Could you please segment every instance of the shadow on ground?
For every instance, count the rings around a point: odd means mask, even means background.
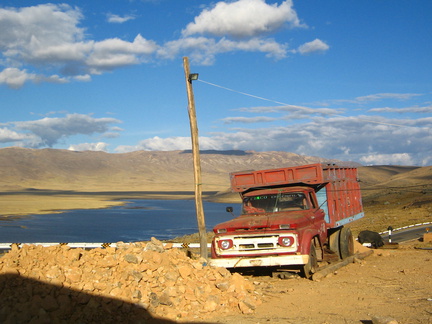
[[[177,322],[165,319],[153,317],[147,309],[138,303],[134,304],[113,298],[97,296],[84,292],[23,277],[17,274],[5,274],[0,276],[0,323],[135,323],[152,323],[169,324]]]

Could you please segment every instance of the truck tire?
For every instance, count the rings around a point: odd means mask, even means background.
[[[354,254],[354,241],[350,228],[343,227],[340,231],[339,246],[339,250],[341,259],[344,259]]]
[[[328,236],[328,240],[329,248],[340,260],[340,251],[339,247],[340,235],[340,228],[339,229],[332,231]]]
[[[301,270],[302,276],[303,276],[309,280],[316,271],[318,266],[316,249],[314,244],[314,240],[311,241],[309,256],[309,260],[308,263],[303,266]]]

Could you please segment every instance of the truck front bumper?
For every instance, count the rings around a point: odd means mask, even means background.
[[[209,263],[211,266],[229,268],[251,267],[274,266],[279,266],[302,265],[307,264],[309,259],[309,255],[285,255],[283,256],[270,256],[258,257],[226,258],[210,259]]]

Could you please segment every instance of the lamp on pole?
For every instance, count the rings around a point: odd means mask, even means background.
[[[192,150],[194,171],[195,191],[195,201],[200,242],[200,253],[201,257],[206,259],[208,258],[207,241],[207,237],[202,199],[201,167],[200,162],[197,121],[196,116],[194,96],[192,85],[192,81],[198,79],[198,73],[190,73],[189,62],[188,57],[184,57],[183,62],[186,81],[186,85],[188,101],[188,110],[190,122],[192,145]]]

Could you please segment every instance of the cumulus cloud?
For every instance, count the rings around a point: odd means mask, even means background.
[[[285,57],[287,53],[286,45],[278,43],[272,39],[263,39],[255,38],[247,40],[235,41],[224,38],[219,40],[203,37],[189,37],[167,42],[163,47],[159,48],[158,53],[159,57],[166,58],[173,58],[181,54],[188,53],[193,63],[204,65],[212,65],[215,61],[216,55],[235,51],[254,52],[259,52],[266,53],[266,56],[271,58],[280,59]]]
[[[136,18],[132,15],[129,15],[121,16],[114,14],[108,14],[107,17],[107,21],[111,23],[119,23],[119,24],[132,20]]]
[[[144,39],[140,34],[131,42],[114,38],[100,41],[86,40],[83,28],[78,27],[83,17],[82,13],[78,8],[63,4],[43,4],[35,6],[20,8],[0,8],[0,51],[6,68],[0,73],[0,82],[14,88],[20,88],[26,81],[41,82],[67,82],[67,77],[83,81],[90,81],[90,74],[98,74],[118,68],[133,64],[138,64],[146,60],[157,48],[155,42]],[[45,75],[44,72],[55,68],[65,77],[55,75]],[[40,72],[29,72],[22,66],[31,66],[34,70],[39,68]]]
[[[432,105],[428,105],[430,106],[418,107],[419,106],[400,108],[393,108],[389,107],[379,108],[375,108],[369,109],[369,112],[378,112],[397,113],[401,114],[408,113],[423,113],[432,114]]]
[[[239,0],[234,2],[221,1],[212,7],[203,10],[182,32],[183,37],[166,43],[157,50],[160,58],[171,58],[187,52],[194,64],[213,65],[217,54],[239,51],[266,53],[266,57],[278,60],[285,58],[288,52],[288,45],[266,36],[276,32],[285,26],[292,28],[307,27],[301,23],[293,6],[292,1],[288,0],[279,4],[268,4],[263,0]]]
[[[280,4],[268,4],[263,0],[239,0],[237,1],[220,1],[210,8],[203,9],[195,18],[194,22],[190,23],[183,29],[181,37],[161,44],[145,38],[140,33],[131,41],[118,38],[110,38],[97,41],[92,40],[81,25],[85,20],[84,14],[79,8],[64,4],[44,4],[19,8],[0,8],[0,67],[4,66],[3,72],[0,69],[0,83],[16,89],[20,88],[27,82],[50,82],[63,83],[72,81],[91,82],[91,76],[105,73],[127,66],[151,62],[155,59],[173,59],[181,55],[190,56],[193,64],[208,65],[214,64],[217,55],[230,52],[257,52],[264,53],[266,57],[277,60],[285,58],[289,52],[288,45],[267,36],[285,28],[297,28],[308,27],[300,22],[291,0],[284,1]],[[318,39],[302,47],[302,53],[328,49],[326,44]],[[136,18],[131,15],[120,16],[115,14],[107,14],[107,21],[111,23],[122,23]]]
[[[72,145],[69,146],[68,150],[75,151],[104,151],[106,152],[109,145],[109,144],[102,142],[98,142],[96,143],[84,143]]]
[[[377,93],[379,94],[374,94],[365,96],[357,97],[354,101],[358,102],[373,101],[377,101],[385,99],[407,100],[414,97],[421,96],[421,94],[409,93]]]
[[[248,107],[236,109],[243,112],[258,113],[269,113],[288,112],[296,115],[303,116],[307,116],[307,115],[311,116],[315,115],[324,116],[330,116],[340,114],[344,111],[342,109],[324,108],[314,108],[296,105],[283,105],[279,106],[268,106]]]
[[[0,84],[5,84],[8,86],[12,88],[17,89],[23,86],[26,81],[30,80],[34,80],[38,77],[35,74],[31,73],[27,73],[27,71],[25,70],[20,70],[16,68],[7,68],[2,71],[0,71]]]
[[[127,145],[118,146],[115,150],[116,152],[121,153],[129,152],[138,150],[155,151],[159,151],[182,150],[191,149],[191,137],[179,137],[161,138],[155,135],[155,137],[147,139],[140,141],[137,145],[133,146],[125,146]]]
[[[137,64],[141,61],[145,61],[152,53],[156,51],[157,47],[155,42],[144,39],[141,35],[137,35],[132,43],[119,39],[108,39],[94,44],[92,53],[87,58],[85,62],[89,67],[89,72],[93,74],[100,74],[101,72],[129,65]]]
[[[18,143],[27,139],[31,139],[31,136],[26,134],[21,134],[5,127],[6,128],[0,128],[0,143]]]
[[[361,157],[360,160],[363,163],[367,165],[389,165],[387,164],[394,165],[411,165],[415,164],[415,162],[413,158],[410,154],[406,153],[398,153],[394,154],[372,154],[365,156]]]
[[[61,118],[50,118],[46,117],[38,120],[9,122],[0,134],[0,141],[5,143],[9,142],[18,143],[18,145],[24,145],[35,148],[44,147],[51,147],[56,144],[62,139],[76,135],[83,135],[102,134],[112,132],[110,125],[121,122],[113,118],[95,118],[88,115],[76,114],[69,114]]]
[[[299,47],[298,50],[302,55],[308,54],[316,52],[324,52],[328,50],[329,50],[330,47],[324,42],[318,39],[316,39],[312,41],[304,44]]]
[[[194,22],[189,24],[182,32],[184,36],[189,36],[197,34],[209,34],[215,36],[229,36],[237,38],[254,37],[273,32],[285,25],[292,27],[299,27],[303,26],[300,22],[296,12],[293,8],[292,1],[288,0],[279,5],[275,4],[271,5],[262,0],[238,0],[240,1],[228,2],[222,1],[217,3],[213,8],[203,10],[200,15],[195,18]]]
[[[388,100],[395,100],[400,101],[409,100],[416,97],[422,96],[425,94],[413,93],[380,93],[374,94],[364,96],[360,96],[353,99],[345,99],[329,100],[322,104],[347,104],[345,103],[352,104],[367,104],[371,102],[377,101]]]
[[[331,118],[315,117],[310,122],[296,124],[285,127],[266,127],[255,129],[237,128],[227,132],[217,132],[199,138],[200,150],[229,150],[233,149],[263,151],[287,151],[305,155],[348,160],[361,161],[366,164],[385,164],[426,165],[431,162],[432,142],[432,135],[430,131],[432,124],[432,118],[427,121],[423,120],[407,119],[397,121],[381,117],[375,120],[383,124],[371,123],[367,121],[368,116],[354,117],[337,116]],[[165,138],[155,137],[146,139],[134,146],[122,146],[117,148],[116,152],[125,152],[137,150],[183,150],[191,148],[190,137],[173,137]],[[399,122],[403,126],[391,126]]]
[[[275,118],[264,116],[258,116],[256,117],[230,117],[224,118],[223,117],[222,122],[226,124],[239,123],[249,123],[268,122],[274,121],[277,119]]]

